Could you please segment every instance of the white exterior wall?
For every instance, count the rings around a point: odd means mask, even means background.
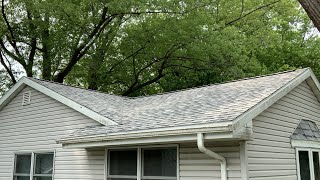
[[[290,137],[299,123],[300,119],[305,119],[313,121],[320,127],[320,104],[311,89],[306,82],[304,82],[273,105],[258,116],[253,119],[253,141],[248,141],[248,154],[249,174],[250,180],[297,180],[296,162],[295,151],[291,146]]]
[[[98,123],[55,100],[27,86],[22,92],[31,91],[31,104],[26,106],[22,106],[22,93],[19,93],[5,108],[0,111],[0,180],[10,180],[12,177],[14,152],[48,151],[49,152],[56,151],[54,180],[103,180],[104,176],[104,149],[94,150],[77,149],[79,150],[62,149],[61,145],[54,142],[59,138],[73,132],[76,128],[80,128],[88,126],[97,125]]]
[[[181,144],[179,151],[180,176],[180,180],[221,180],[221,173],[220,168],[221,170],[220,162],[206,155],[199,151],[196,144]],[[227,168],[228,180],[241,180],[240,155],[240,149],[239,142],[231,143],[223,143],[214,143],[206,144],[206,147],[211,150],[226,158],[227,162]]]

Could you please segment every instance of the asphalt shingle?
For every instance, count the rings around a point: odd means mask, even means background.
[[[291,139],[298,140],[303,140],[316,141],[320,141],[320,132],[317,126],[314,122],[307,120],[301,120],[298,126],[294,132],[291,136]]]
[[[92,110],[118,123],[118,125],[89,127],[78,130],[70,136],[79,137],[97,135],[108,135],[114,133],[125,133],[131,131],[155,129],[161,128],[203,124],[232,121],[251,108],[303,73],[306,69],[299,70],[252,78],[244,79],[220,84],[216,84],[173,92],[149,96],[133,98],[112,95],[96,91],[88,90],[36,79],[30,79]]]

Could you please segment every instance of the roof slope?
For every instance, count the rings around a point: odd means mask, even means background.
[[[120,114],[121,116],[120,110],[124,102],[128,98],[124,97],[118,96],[100,92],[98,91],[84,89],[66,85],[59,83],[48,81],[31,78],[27,78],[55,92],[71,100],[76,102],[81,105],[105,117],[117,122],[121,119]]]
[[[31,80],[54,91],[59,94],[68,98],[114,121],[117,125],[90,127],[78,130],[69,137],[72,138],[97,135],[102,136],[110,135],[116,133],[125,133],[134,131],[155,129],[171,127],[176,127],[223,122],[231,122],[257,104],[268,97],[309,69],[301,69],[294,71],[286,72],[264,76],[251,78],[220,84],[215,84],[207,86],[145,97],[129,98],[107,94],[95,91],[88,90],[40,80],[32,79]]]

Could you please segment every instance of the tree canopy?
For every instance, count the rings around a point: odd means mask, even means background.
[[[159,0],[137,0],[133,1],[121,0],[74,0],[70,1],[46,0],[2,0],[0,23],[0,60],[2,67],[0,71],[0,89],[4,91],[17,81],[21,74],[107,92],[128,96],[136,96],[150,94],[215,83],[246,77],[303,67],[312,67],[316,74],[320,77],[320,41],[310,20],[297,1],[293,0],[172,0],[165,1]]]

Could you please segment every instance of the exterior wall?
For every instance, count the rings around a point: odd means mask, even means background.
[[[180,168],[179,166],[180,174],[180,180],[220,180],[221,171],[220,170],[220,162],[206,155],[199,151],[196,144],[190,144],[180,144],[179,157]],[[241,180],[240,156],[240,149],[239,142],[231,143],[219,143],[214,143],[206,144],[206,147],[219,154],[227,159],[227,165],[228,173],[227,171],[228,180]]]
[[[88,126],[97,125],[98,123],[79,113],[57,101],[27,86],[22,92],[31,91],[31,104],[26,106],[22,106],[22,93],[19,93],[5,108],[0,111],[0,180],[11,180],[13,169],[13,157],[15,152],[47,151],[49,152],[56,151],[55,164],[55,170],[54,179],[57,180],[82,180],[103,180],[104,176],[104,149],[98,150],[72,149],[62,149],[61,144],[56,144],[55,140],[74,131],[74,129]]]
[[[313,121],[320,127],[320,104],[311,89],[306,82],[304,82],[273,105],[258,116],[253,119],[253,141],[248,141],[248,154],[249,176],[250,180],[269,180],[273,179],[282,180],[297,180],[296,162],[295,151],[291,146],[290,137],[299,123],[300,119],[305,119]]]

